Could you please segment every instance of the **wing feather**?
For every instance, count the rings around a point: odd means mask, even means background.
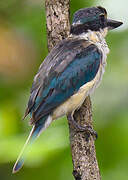
[[[53,110],[55,108],[65,101],[71,96],[78,91],[80,87],[93,79],[98,71],[102,56],[102,54],[96,46],[82,39],[76,39],[64,40],[53,49],[45,59],[41,65],[37,74],[34,79],[28,104],[26,116],[30,112],[32,115],[31,122],[33,124],[39,120],[44,116],[50,114]]]

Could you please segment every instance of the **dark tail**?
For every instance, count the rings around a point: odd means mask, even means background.
[[[50,115],[45,117],[44,117],[38,122],[33,126],[31,131],[25,144],[24,145],[22,150],[13,168],[13,171],[11,172],[15,173],[21,169],[24,163],[24,160],[28,151],[30,147],[36,139],[41,133],[43,131],[49,126],[52,121],[52,119]]]

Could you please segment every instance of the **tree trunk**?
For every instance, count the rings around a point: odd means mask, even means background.
[[[93,137],[91,135],[89,136],[84,132],[76,132],[75,128],[69,123],[70,140],[72,156],[73,166],[73,173],[75,180],[99,180],[101,179],[100,175],[97,161],[96,156],[94,141]],[[70,0],[45,0],[46,16],[47,27],[48,43],[48,47],[49,51],[61,40],[66,38],[69,34],[70,29],[69,16],[69,7]],[[77,123],[81,125],[88,125],[92,127],[92,108],[91,104],[90,97],[87,97],[85,101],[79,111],[75,112],[74,117]]]
[[[73,168],[74,168],[73,173],[75,180],[99,180],[101,179],[99,170],[98,163],[96,157],[96,153],[95,149],[94,138],[91,136],[90,136],[84,132],[76,132],[73,127],[73,126],[69,124],[70,136],[70,141],[72,154]],[[82,106],[79,110],[75,112],[74,117],[77,123],[83,126],[86,125],[91,126],[93,129],[92,122],[92,109],[90,97],[88,96],[84,102]]]

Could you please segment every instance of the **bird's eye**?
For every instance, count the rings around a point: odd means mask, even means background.
[[[100,14],[100,18],[102,22],[105,20],[105,14],[101,13],[103,14]]]

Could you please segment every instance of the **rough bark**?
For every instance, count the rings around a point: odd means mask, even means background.
[[[49,52],[59,41],[66,38],[69,34],[70,29],[69,14],[69,0],[45,0],[46,17],[47,25],[48,47]]]
[[[84,132],[76,132],[73,126],[71,125],[69,125],[70,135],[70,141],[72,154],[73,166],[73,174],[76,180],[99,180],[101,179],[99,170],[98,163],[96,157],[96,153],[95,149],[94,138],[88,134]],[[88,96],[84,102],[82,106],[79,110],[75,112],[74,117],[74,118],[77,122],[79,124],[82,126],[87,125],[92,127],[93,129],[92,122],[92,109],[90,97]]]
[[[91,136],[87,136],[89,135],[84,132],[76,132],[76,131],[73,126],[69,123],[70,140],[72,156],[73,168],[73,173],[75,180],[101,180],[97,161],[96,156],[94,141],[93,137]],[[45,0],[46,15],[47,29],[48,43],[48,47],[49,51],[61,40],[65,38],[69,35],[70,28],[69,17],[69,6],[70,0]],[[79,111],[75,112],[74,117],[77,122],[81,125],[88,125],[92,127],[92,109],[90,97],[87,97],[85,101]]]

